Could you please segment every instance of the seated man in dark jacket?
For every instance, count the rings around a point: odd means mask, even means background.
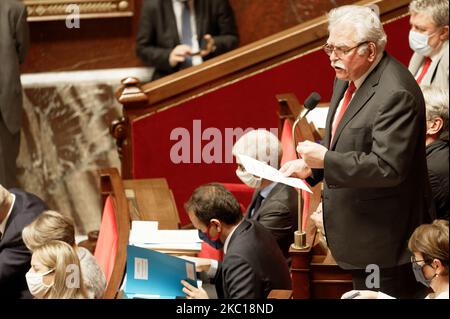
[[[448,124],[449,102],[449,94],[447,89],[442,89],[432,86],[423,86],[422,89],[424,95],[426,106],[426,118],[427,122],[426,143],[426,148],[427,164],[430,182],[432,190],[433,199],[436,210],[437,219],[449,219],[449,144],[448,137],[449,129]]]
[[[47,208],[42,200],[36,196],[18,189],[6,190],[0,183],[0,299],[5,298],[31,298],[26,281],[25,274],[30,269],[31,253],[25,245],[22,239],[22,229],[29,224],[40,214]]]
[[[293,187],[257,177],[247,172],[240,162],[239,158],[235,157],[238,164],[236,174],[241,181],[248,186],[255,189],[252,200],[247,210],[246,217],[257,221],[272,233],[285,257],[289,259],[289,249],[294,240],[294,233],[297,228],[298,203],[297,192]],[[282,157],[282,147],[278,138],[272,133],[264,129],[258,129],[249,131],[240,137],[234,145],[232,150],[233,156],[242,155],[246,155],[250,157],[263,162],[279,170],[279,164]]]
[[[142,6],[139,29],[136,44],[136,53],[143,63],[154,68],[153,80],[157,79],[193,65],[199,64],[206,60],[236,48],[239,41],[237,29],[233,12],[227,0],[144,0]]]
[[[215,281],[218,298],[235,299],[257,299],[266,298],[272,289],[291,289],[291,281],[287,263],[276,242],[268,230],[257,222],[243,218],[239,203],[228,190],[219,184],[207,184],[197,188],[185,206],[192,224],[199,230],[199,236],[209,244],[216,248],[224,247],[224,258],[217,270]],[[184,286],[183,290],[189,298],[200,299],[209,297],[202,288],[196,288],[185,281],[181,281]]]

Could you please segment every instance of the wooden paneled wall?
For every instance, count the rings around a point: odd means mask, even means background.
[[[54,71],[86,70],[142,66],[141,62],[135,57],[135,40],[138,28],[140,12],[143,0],[135,0],[135,14],[132,18],[81,19],[81,27],[77,29],[67,29],[64,21],[30,22],[31,44],[30,52],[22,69],[22,73],[30,73]],[[241,46],[250,43],[308,20],[319,16],[337,6],[354,2],[354,0],[229,0],[234,10],[241,37]]]

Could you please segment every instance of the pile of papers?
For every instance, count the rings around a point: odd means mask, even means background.
[[[200,251],[201,247],[201,240],[198,236],[198,232],[196,229],[190,230],[158,230],[158,222],[152,221],[133,221],[129,239],[129,244],[132,245],[162,251],[168,251],[172,250],[177,251]]]

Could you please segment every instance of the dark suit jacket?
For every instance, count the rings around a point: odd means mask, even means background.
[[[291,289],[291,280],[287,263],[273,237],[262,225],[252,220],[244,219],[232,235],[229,244],[227,252],[224,256],[223,263],[220,265],[216,279],[216,285],[217,293],[219,298],[233,299],[259,299],[266,298],[272,289]]]
[[[138,56],[146,65],[155,67],[155,72],[153,76],[153,80],[157,79],[175,72],[180,69],[179,65],[173,68],[169,65],[169,57],[170,53],[180,42],[175,16],[172,3],[172,0],[144,0],[141,12],[140,25],[137,37],[136,48],[136,52]],[[233,12],[227,0],[195,0],[194,2],[198,39],[203,39],[205,34],[211,34],[215,41],[216,47],[216,51],[202,59],[206,60],[233,49],[237,47],[239,40],[238,33]]]
[[[25,7],[22,2],[15,0],[0,0],[0,59],[1,63],[0,74],[0,114],[8,130],[13,134],[19,132],[21,126],[22,114],[22,89],[20,79],[20,64],[23,62],[28,51],[29,43],[29,32],[26,20],[27,16],[27,12]]]
[[[294,240],[294,233],[297,229],[298,222],[297,218],[298,214],[298,206],[297,191],[293,188],[284,184],[278,183],[271,191],[261,205],[258,210],[254,212],[251,218],[252,219],[257,221],[272,233],[285,257],[289,258],[289,249]],[[251,203],[247,212],[248,217],[253,204],[257,197],[258,191],[256,191],[253,196]]]
[[[385,52],[383,58],[356,92],[337,128],[333,143],[330,147],[330,127],[339,102],[348,86],[348,82],[336,80],[334,86],[323,144],[330,149],[325,155],[324,170],[313,170],[315,182],[324,177],[323,205],[324,226],[329,247],[333,256],[339,265],[346,269],[365,269],[368,264],[376,264],[382,268],[393,267],[410,262],[410,254],[407,249],[407,242],[414,229],[422,223],[430,221],[431,192],[428,179],[425,152],[425,107],[422,93],[411,73],[399,62]]]
[[[0,243],[0,299],[5,298],[31,298],[27,285],[25,277],[26,272],[30,269],[31,254],[23,242],[22,237],[22,229],[29,224],[40,214],[46,209],[44,202],[35,195],[16,189],[12,189],[9,191],[15,195],[15,200],[11,214],[7,221],[6,228]]]
[[[432,190],[433,200],[436,210],[436,215],[438,219],[449,219],[449,141],[438,140],[426,146],[426,151],[429,177]]]

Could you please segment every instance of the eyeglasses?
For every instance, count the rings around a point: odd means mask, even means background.
[[[426,263],[430,261],[429,259],[416,260],[415,256],[411,256],[411,263],[419,264],[417,263],[422,262]]]
[[[345,47],[336,47],[332,45],[328,44],[323,45],[323,49],[328,56],[332,56],[330,55],[334,52],[337,57],[341,57],[346,55],[356,48],[368,43],[370,41],[366,41],[362,42],[353,47],[349,48]]]

